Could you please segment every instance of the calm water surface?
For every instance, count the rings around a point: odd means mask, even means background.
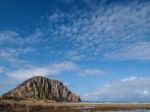
[[[112,111],[107,111],[97,110],[93,110],[87,109],[89,110],[67,110],[69,111],[65,110],[66,111],[58,110],[52,110],[40,111],[43,112],[150,112],[150,110],[126,110]]]
[[[108,111],[96,110],[92,110],[88,109],[84,110],[86,109],[76,110],[71,110],[67,109],[69,110],[63,109],[45,109],[41,110],[31,110],[21,111],[17,111],[16,112],[150,112],[150,110],[124,110],[112,111]],[[7,111],[3,110],[5,111],[0,111],[1,112],[11,112],[9,111]],[[13,111],[12,112],[15,112],[15,111]]]

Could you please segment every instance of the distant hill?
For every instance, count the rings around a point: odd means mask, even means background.
[[[42,99],[46,99],[58,101],[65,102],[77,102],[81,101],[80,97],[73,93],[61,82],[57,80],[52,80],[44,77],[38,76],[37,76],[23,82],[22,84],[18,85],[18,86],[7,93],[1,96],[4,98],[14,98],[14,99],[18,98],[22,98],[24,99],[29,98]]]

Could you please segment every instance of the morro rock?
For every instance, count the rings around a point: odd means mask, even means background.
[[[50,80],[50,79],[39,76],[37,76],[23,82],[23,83],[19,85],[15,88],[7,93],[6,93],[1,97],[8,98],[21,98],[26,99],[30,98],[41,99],[46,99],[58,101],[67,102],[77,102],[81,101],[80,97],[73,93],[61,82],[57,80]]]

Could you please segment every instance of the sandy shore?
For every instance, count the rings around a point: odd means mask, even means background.
[[[63,112],[67,112],[67,110],[76,110],[78,112],[77,110],[85,109],[96,110],[126,110],[143,109],[150,109],[150,103],[106,103],[108,104],[102,103],[83,103],[85,102],[77,103],[59,103],[54,101],[44,100],[22,100],[18,101],[10,100],[0,100],[0,111],[6,110],[10,111],[11,110],[12,112],[17,110],[18,112],[22,112],[27,109],[33,110],[38,109],[36,110],[44,109],[48,109],[55,110],[54,112],[60,111],[61,110]]]

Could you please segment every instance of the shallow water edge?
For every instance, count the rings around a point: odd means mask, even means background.
[[[150,103],[84,103],[86,102],[82,103],[47,103],[41,102],[43,103],[33,102],[24,102],[26,101],[20,102],[4,101],[3,103],[1,100],[0,105],[0,112],[105,112],[103,111],[108,112],[150,112]]]

